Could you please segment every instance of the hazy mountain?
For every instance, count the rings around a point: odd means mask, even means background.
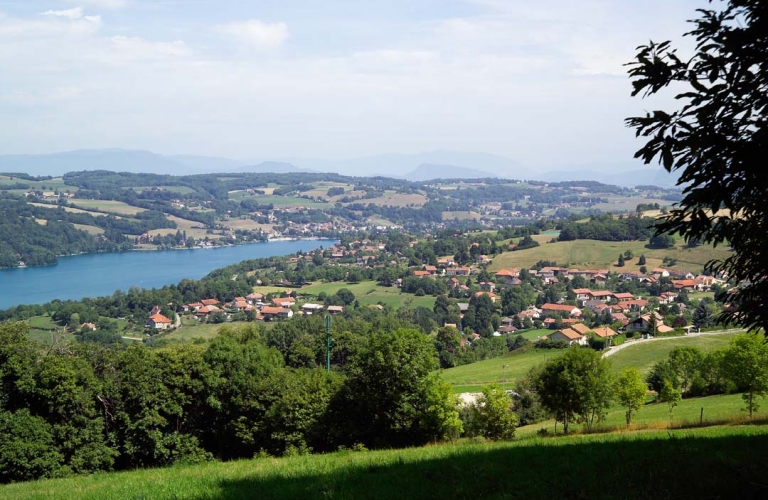
[[[334,172],[346,175],[361,176],[370,176],[379,175],[393,177],[405,177],[422,165],[447,165],[460,168],[477,170],[483,172],[482,177],[499,176],[510,178],[520,178],[526,170],[515,161],[501,156],[484,153],[448,151],[437,151],[412,154],[391,153],[343,160],[320,160],[295,158],[287,160],[298,166],[324,172]]]
[[[174,155],[165,157],[175,162],[187,167],[195,173],[200,173],[231,170],[229,171],[234,171],[249,164],[248,162],[220,157],[199,156],[191,155]]]
[[[405,179],[411,181],[425,181],[435,179],[475,179],[493,177],[498,177],[500,176],[489,172],[476,169],[460,167],[452,165],[428,164],[421,164],[414,170],[404,176]]]
[[[253,165],[242,166],[231,170],[237,172],[260,173],[289,173],[308,172],[312,172],[312,170],[304,168],[300,168],[290,163],[285,162],[266,161]]]
[[[34,175],[49,175],[58,176],[71,171],[102,169],[116,171],[166,173],[179,175],[184,173],[184,166],[170,158],[147,151],[115,149],[103,149],[101,150],[80,150],[58,153],[35,155],[0,155],[0,171],[11,172],[22,172]]]
[[[679,174],[671,174],[662,168],[649,168],[641,163],[629,162],[622,162],[613,164],[595,164],[570,168],[565,167],[550,171],[541,172],[528,177],[530,179],[550,182],[584,180],[596,181],[606,184],[610,184],[625,187],[634,187],[638,185],[655,185],[661,187],[675,187]]]

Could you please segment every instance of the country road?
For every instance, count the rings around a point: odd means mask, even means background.
[[[740,329],[730,329],[725,330],[697,333],[693,333],[683,336],[660,337],[645,339],[639,338],[639,339],[626,342],[618,346],[611,347],[608,351],[603,354],[603,357],[608,357],[630,346],[644,344],[650,342],[678,339],[710,335],[717,335],[742,332],[746,330]]]

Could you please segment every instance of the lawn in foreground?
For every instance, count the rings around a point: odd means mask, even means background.
[[[532,439],[496,444],[450,444],[407,449],[369,452],[350,452],[276,459],[262,458],[253,460],[135,471],[23,483],[0,487],[0,499],[172,499],[219,500],[258,498],[410,499],[433,498],[514,498],[537,499],[570,498],[588,499],[715,498],[765,498],[765,478],[764,463],[768,455],[768,427],[763,425],[742,425],[659,432],[642,432]]]
[[[738,333],[728,334],[708,335],[684,337],[648,342],[639,342],[635,345],[630,345],[608,358],[611,362],[613,368],[616,372],[629,367],[635,367],[643,374],[648,373],[656,362],[666,359],[669,353],[676,347],[683,346],[701,348],[704,352],[728,346],[731,341]]]
[[[445,381],[463,389],[474,387],[473,391],[462,390],[457,392],[479,392],[483,386],[493,383],[501,383],[505,381],[511,387],[515,381],[521,378],[533,367],[555,357],[562,355],[566,351],[562,349],[538,349],[530,348],[522,352],[515,351],[503,356],[444,370],[442,374]]]

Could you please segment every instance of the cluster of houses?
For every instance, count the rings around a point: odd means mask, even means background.
[[[216,299],[203,299],[198,302],[182,305],[180,309],[182,313],[188,314],[202,321],[212,314],[218,313],[231,314],[241,312],[252,313],[255,321],[268,321],[291,318],[294,314],[294,310],[298,308],[298,313],[306,315],[325,313],[333,315],[345,312],[343,306],[326,306],[319,304],[306,303],[297,308],[296,299],[290,296],[273,298],[269,301],[264,302],[265,296],[260,293],[253,293],[243,297],[235,297],[231,302],[221,303]],[[147,328],[158,330],[165,330],[174,326],[174,321],[161,314],[159,306],[155,306],[150,313],[147,323]]]

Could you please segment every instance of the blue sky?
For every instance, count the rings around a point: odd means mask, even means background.
[[[194,0],[90,0],[0,1],[0,153],[41,153],[82,148],[122,147],[171,154],[203,154],[245,159],[264,159],[297,157],[338,159],[392,152],[410,153],[442,149],[486,152],[507,156],[527,165],[544,167],[627,161],[639,144],[622,122],[623,118],[672,101],[646,102],[630,98],[631,87],[622,64],[630,60],[636,46],[650,39],[678,39],[695,8],[709,5],[703,0],[540,0],[535,2],[511,0],[268,1]]]

